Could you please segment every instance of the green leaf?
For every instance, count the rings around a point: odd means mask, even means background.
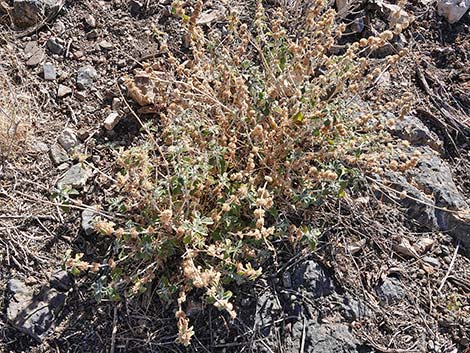
[[[302,229],[303,235],[304,235],[303,239],[307,242],[311,250],[314,251],[316,250],[318,238],[321,234],[320,230],[306,226],[305,225]]]
[[[70,273],[74,276],[78,276],[80,274],[80,270],[76,267],[73,267],[70,272],[72,272]]]
[[[281,70],[284,70],[286,66],[287,61],[287,57],[285,54],[281,56],[280,61],[280,66]]]
[[[300,123],[304,121],[304,116],[302,112],[300,111],[296,113],[293,117],[293,118],[295,122],[299,122]]]
[[[123,272],[121,268],[115,267],[111,272],[111,279],[114,281],[116,281],[120,279],[122,275]]]
[[[109,292],[109,296],[111,300],[116,302],[121,300],[121,297],[115,288],[110,288]]]
[[[230,291],[228,290],[224,292],[223,295],[223,299],[227,299],[226,300],[230,299],[233,295],[234,294]]]
[[[346,195],[346,193],[344,189],[341,189],[338,194],[339,199],[340,198],[344,198]]]
[[[184,236],[183,241],[184,244],[190,244],[192,240],[192,235],[190,234],[188,234]]]

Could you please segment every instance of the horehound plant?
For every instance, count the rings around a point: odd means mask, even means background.
[[[312,1],[305,7],[302,26],[290,30],[286,25],[287,17],[283,8],[271,9],[268,16],[261,1],[257,1],[255,19],[250,23],[242,23],[234,12],[228,15],[226,33],[214,30],[208,33],[196,23],[203,6],[203,1],[173,2],[173,14],[181,18],[184,33],[183,44],[189,50],[183,58],[177,56],[162,42],[164,54],[151,65],[127,79],[128,93],[137,103],[157,113],[157,123],[143,125],[147,138],[143,144],[119,151],[117,157],[118,173],[114,199],[109,208],[127,214],[129,218],[114,222],[100,220],[94,225],[100,233],[115,238],[114,256],[109,262],[111,279],[107,291],[114,297],[140,294],[155,282],[163,299],[179,291],[177,317],[180,343],[188,345],[194,332],[185,313],[186,297],[194,288],[209,303],[235,317],[237,312],[230,301],[231,293],[225,289],[232,283],[256,279],[262,272],[257,259],[268,252],[276,253],[272,240],[285,238],[293,244],[314,244],[316,234],[309,226],[308,215],[320,210],[323,203],[345,196],[354,184],[360,169],[380,172],[381,142],[387,140],[382,115],[383,106],[358,106],[352,98],[371,88],[386,66],[394,65],[404,52],[389,56],[380,66],[372,66],[367,53],[387,43],[408,24],[403,22],[375,37],[365,38],[339,49],[334,47],[346,26],[335,23],[335,11],[329,8],[326,1]],[[387,104],[387,109],[396,109],[397,116],[403,116],[409,108],[408,97]],[[288,215],[306,210],[302,224],[292,224]],[[83,267],[80,257],[67,261],[75,269]]]

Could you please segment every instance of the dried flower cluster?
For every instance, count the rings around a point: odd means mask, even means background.
[[[273,250],[272,240],[281,237],[297,243],[303,239],[311,242],[315,235],[305,227],[292,224],[287,216],[292,211],[316,207],[329,198],[343,197],[350,188],[359,169],[379,169],[380,144],[385,123],[380,112],[384,107],[369,107],[355,104],[353,99],[372,86],[382,72],[382,67],[373,67],[366,53],[385,44],[402,30],[403,23],[376,36],[349,44],[338,55],[333,47],[346,27],[335,23],[335,12],[326,5],[326,1],[312,1],[305,9],[303,26],[291,30],[285,22],[283,9],[270,10],[269,17],[260,0],[252,23],[242,23],[234,12],[228,16],[228,32],[212,31],[207,33],[196,22],[204,3],[199,0],[173,2],[174,15],[181,16],[184,30],[183,41],[189,52],[184,58],[178,57],[164,43],[165,55],[127,81],[129,95],[141,105],[151,105],[158,114],[157,133],[150,132],[146,144],[120,151],[117,161],[121,171],[118,176],[119,210],[130,217],[119,224],[100,221],[95,226],[101,233],[116,238],[116,257],[113,261],[111,287],[119,291],[121,284],[130,284],[131,293],[140,293],[156,278],[167,278],[179,288],[177,317],[180,343],[189,344],[194,332],[185,313],[186,295],[194,288],[202,289],[208,302],[236,317],[236,312],[230,300],[231,293],[225,289],[228,283],[256,279],[262,273],[256,260],[260,253]],[[393,65],[404,52],[400,52],[382,65]],[[407,160],[406,168],[414,166],[415,160]]]

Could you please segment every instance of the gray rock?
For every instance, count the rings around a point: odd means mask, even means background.
[[[52,37],[48,39],[46,45],[49,50],[54,54],[61,55],[63,54],[65,50],[64,45],[60,43],[60,42],[57,38],[53,37]]]
[[[413,174],[414,180],[424,192],[431,194],[435,197],[437,206],[446,207],[453,209],[467,208],[468,206],[463,197],[458,190],[453,180],[451,169],[447,163],[439,157],[432,153],[428,153],[426,151],[420,155],[420,163],[417,169]]]
[[[130,5],[130,11],[132,16],[138,16],[142,11],[144,6],[142,2],[140,1],[135,0],[131,0]]]
[[[107,117],[104,122],[104,126],[106,130],[113,130],[115,126],[119,123],[120,117],[118,113],[116,112],[111,112]]]
[[[54,25],[53,30],[54,33],[62,34],[66,29],[66,26],[63,21],[59,20],[57,20]]]
[[[68,161],[69,157],[67,153],[61,147],[57,145],[52,145],[49,151],[49,153],[50,157],[54,165],[57,166]]]
[[[97,29],[93,29],[86,34],[87,39],[92,40],[97,39],[99,35],[99,31]]]
[[[75,147],[79,145],[79,142],[77,137],[73,130],[69,128],[65,128],[62,132],[58,139],[59,144],[67,151],[69,152],[70,151]]]
[[[33,67],[38,65],[45,60],[46,56],[45,50],[41,47],[35,46],[28,54],[29,57],[25,64],[28,66]]]
[[[31,54],[34,50],[38,48],[37,42],[35,41],[28,41],[25,45],[24,49],[24,53],[28,55],[29,54]]]
[[[122,103],[120,99],[116,97],[114,97],[112,101],[111,107],[113,111],[116,111],[120,109],[122,105]]]
[[[14,0],[13,5],[12,18],[14,23],[19,27],[28,27],[33,26],[39,23],[52,13],[56,12],[60,7],[60,0]]]
[[[258,298],[256,310],[255,324],[260,333],[264,337],[269,337],[274,329],[274,322],[282,311],[282,308],[274,293],[269,290],[267,290]]]
[[[67,273],[68,272],[63,270],[59,270],[52,273],[50,280],[50,285],[51,287],[64,292],[68,291],[72,286],[73,281],[72,280],[71,276]]]
[[[65,302],[65,295],[54,289],[47,287],[43,287],[39,294],[35,296],[33,290],[20,281],[13,279],[8,282],[7,286],[9,294],[9,298],[6,313],[8,321],[19,330],[29,335],[40,342],[47,334],[53,325],[56,316],[63,306]]]
[[[380,285],[375,289],[378,296],[382,304],[393,304],[398,302],[405,297],[405,291],[399,280],[394,278],[386,278],[381,285]]]
[[[437,226],[441,231],[445,231],[458,240],[466,247],[470,247],[470,217],[468,213],[470,209],[464,198],[455,185],[450,167],[446,162],[437,156],[431,153],[424,153],[420,158],[420,164],[417,170],[413,175],[415,183],[425,192],[432,195],[436,206],[439,207],[433,210]],[[458,212],[449,212],[443,209],[453,210]],[[467,212],[466,216],[463,212]],[[460,213],[457,211],[464,211]]]
[[[439,259],[433,257],[427,256],[426,256],[421,259],[425,262],[425,263],[434,267],[439,268],[441,265]]]
[[[72,93],[72,89],[67,86],[60,84],[59,84],[57,92],[57,96],[60,98],[62,98]]]
[[[269,288],[261,294],[258,300],[255,313],[255,328],[262,341],[254,344],[259,352],[275,352],[279,350],[280,336],[284,352],[303,352],[350,353],[356,353],[362,349],[357,340],[350,331],[347,324],[319,324],[316,319],[307,318],[315,311],[304,311],[299,307],[293,310],[293,306],[296,296],[287,294],[286,302]],[[308,261],[304,267],[298,269],[297,278],[293,276],[294,286],[298,285],[298,281],[302,282],[302,290],[305,296],[305,284],[309,285],[309,281],[313,280],[311,274],[321,272],[324,277],[324,271],[315,261]],[[366,309],[360,308],[360,312],[368,313]],[[301,315],[303,311],[307,316]],[[282,300],[282,305],[278,300]]]
[[[429,147],[426,146],[419,149],[422,153],[419,158],[419,165],[410,172],[412,182],[408,181],[401,173],[386,172],[387,179],[393,183],[392,185],[395,190],[401,191],[405,191],[408,196],[399,201],[407,210],[409,216],[428,228],[438,229],[446,232],[459,241],[466,247],[470,247],[470,217],[468,214],[470,208],[463,196],[459,191],[453,180],[451,169],[448,164],[434,153]]]
[[[13,295],[26,296],[32,296],[33,292],[32,288],[28,287],[24,283],[17,279],[12,279],[8,281],[7,286],[8,291]]]
[[[57,166],[57,170],[60,172],[62,172],[70,168],[70,164],[68,162],[64,162],[66,163],[63,163]]]
[[[391,132],[396,136],[402,139],[410,142],[410,144],[417,146],[429,146],[440,153],[444,152],[443,151],[443,144],[437,135],[437,134],[432,131],[418,118],[414,116],[406,116],[401,120],[395,120],[395,126],[391,128]]]
[[[47,153],[49,149],[48,145],[45,143],[41,141],[34,141],[31,145],[32,152],[33,151],[39,153]]]
[[[97,77],[97,73],[94,67],[90,66],[83,66],[85,67],[81,67],[78,71],[76,85],[77,83],[77,88],[83,90],[91,86],[94,81]]]
[[[71,167],[65,174],[57,183],[58,189],[62,189],[66,187],[79,188],[83,188],[88,180],[88,176],[85,169],[80,164],[76,164]]]
[[[409,217],[417,221],[423,225],[432,228],[437,228],[437,221],[434,213],[433,200],[415,186],[411,185],[403,175],[389,171],[385,173],[387,179],[393,183],[392,185],[395,190],[406,193],[411,198],[406,198],[400,199],[400,203],[406,208],[406,212]]]
[[[310,260],[300,265],[297,269],[296,269],[292,279],[294,289],[303,288],[307,294],[311,295],[315,298],[328,295],[334,291],[334,287],[332,282],[330,278],[324,269],[319,264],[312,260]]]
[[[406,38],[403,34],[400,33],[399,35],[394,35],[393,39],[385,44],[385,45],[378,48],[374,50],[370,53],[371,56],[375,58],[384,58],[387,56],[395,54],[405,47],[408,42]]]
[[[363,319],[372,315],[372,311],[367,305],[364,301],[358,298],[355,298],[347,294],[343,299],[342,307],[344,311],[344,316],[349,320],[354,321]]]
[[[96,19],[91,14],[87,14],[89,15],[85,16],[84,20],[86,24],[87,25],[91,28],[95,28],[96,26]]]
[[[347,325],[343,324],[319,324],[312,320],[305,321],[297,321],[292,328],[292,334],[286,337],[286,352],[301,352],[302,343],[304,346],[304,352],[339,353],[358,353],[359,342],[353,335]]]
[[[92,235],[95,231],[93,225],[93,221],[94,219],[97,215],[97,213],[90,209],[86,209],[82,212],[81,217],[81,224],[82,228],[86,235]]]
[[[99,43],[99,47],[104,50],[111,50],[113,48],[113,44],[111,42],[104,40]]]
[[[446,0],[437,0],[437,6],[438,14],[445,17],[450,24],[458,22],[465,14],[470,8],[470,0],[461,1],[451,0],[452,1]]]
[[[57,73],[55,67],[50,63],[45,63],[43,66],[43,76],[45,80],[53,81],[54,80],[57,78]]]

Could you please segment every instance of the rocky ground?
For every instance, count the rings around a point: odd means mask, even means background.
[[[413,1],[404,9],[416,18],[408,30],[387,51],[407,47],[410,53],[400,65],[399,74],[384,74],[380,83],[383,94],[395,94],[405,87],[416,95],[414,112],[392,129],[395,138],[409,141],[409,154],[420,152],[420,163],[408,178],[392,171],[384,178],[369,176],[370,188],[351,206],[345,203],[331,211],[338,215],[335,221],[318,219],[324,230],[316,252],[282,250],[276,263],[266,262],[267,271],[254,287],[237,288],[236,307],[240,314],[236,322],[228,322],[211,307],[206,308],[195,302],[190,313],[198,337],[187,352],[470,352],[470,144],[470,21],[468,13],[453,25],[440,16],[431,1]],[[85,206],[99,204],[108,187],[113,153],[121,146],[126,146],[139,136],[139,126],[121,80],[159,52],[154,29],[155,24],[174,34],[169,1],[118,0],[106,1],[35,1],[46,4],[39,24],[30,9],[15,9],[12,1],[0,1],[0,114],[15,118],[14,124],[1,124],[0,199],[0,352],[177,352],[186,350],[175,344],[174,310],[163,306],[149,293],[138,303],[96,302],[89,289],[99,278],[74,278],[61,269],[66,251],[82,252],[89,258],[105,259],[108,249],[90,230],[90,219],[95,215]],[[344,19],[356,33],[379,31],[387,25],[386,2],[371,1]],[[217,1],[208,1],[203,14],[207,26],[223,23],[224,4]],[[79,190],[79,196],[68,192],[54,195],[59,187],[67,185]],[[169,41],[179,43],[182,39],[176,36]],[[142,119],[154,117],[140,112]]]

